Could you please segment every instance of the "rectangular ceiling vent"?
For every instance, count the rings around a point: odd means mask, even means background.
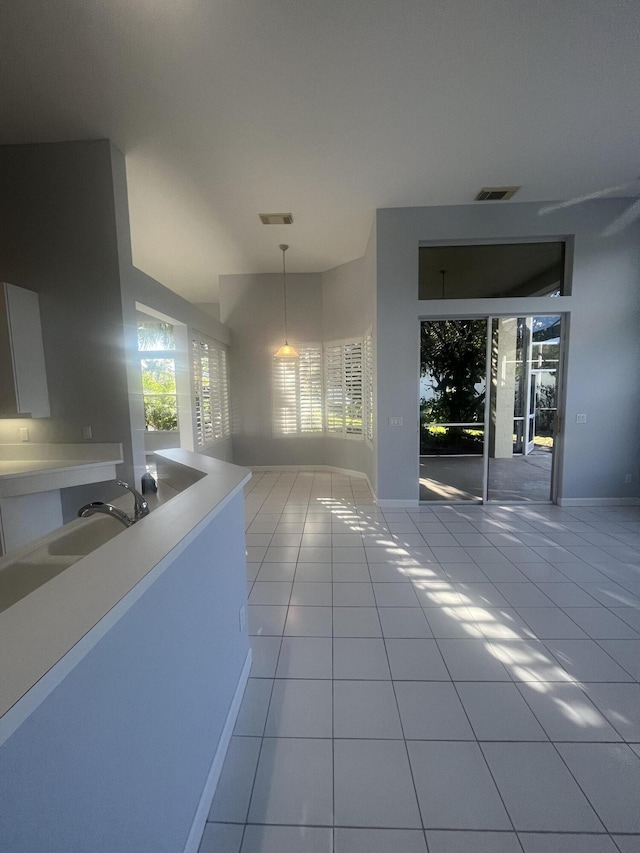
[[[516,192],[522,187],[519,186],[511,186],[507,187],[483,187],[474,199],[477,201],[488,201],[507,200],[511,199]]]
[[[262,213],[258,215],[263,225],[289,225],[293,224],[293,217],[291,213]]]

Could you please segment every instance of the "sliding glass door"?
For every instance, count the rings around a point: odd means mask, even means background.
[[[485,319],[423,320],[421,327],[420,444],[420,499],[426,501],[481,501],[483,497],[483,465],[485,434],[485,405],[487,386],[487,323]]]
[[[420,501],[460,501],[550,501],[553,497],[554,454],[558,413],[562,317],[539,315],[474,319],[422,320],[421,330],[420,431]]]

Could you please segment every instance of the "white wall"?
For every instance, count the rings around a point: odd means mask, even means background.
[[[500,204],[378,210],[377,218],[378,498],[390,500],[417,500],[419,336],[419,319],[454,314],[460,316],[568,312],[570,318],[563,466],[560,499],[624,498],[638,495],[638,427],[640,412],[638,396],[639,244],[639,222],[608,238],[601,233],[632,203],[627,198],[584,203],[541,218],[538,204]],[[494,241],[524,239],[535,237],[574,238],[573,287],[571,297],[552,298],[418,301],[418,247],[421,242]],[[403,416],[404,427],[388,427],[389,416]],[[587,413],[587,424],[576,424],[576,413]],[[625,474],[632,473],[634,482],[625,484]]]

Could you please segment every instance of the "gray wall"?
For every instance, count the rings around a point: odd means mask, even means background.
[[[219,302],[209,302],[205,303],[195,303],[196,307],[200,309],[205,313],[210,315],[216,319],[220,321],[220,306]]]
[[[272,424],[271,369],[273,352],[284,342],[284,317],[282,276],[278,274],[220,276],[221,321],[231,330],[231,370],[233,447],[234,463],[247,466],[274,465],[325,465],[324,440],[323,436],[274,438]],[[322,341],[322,278],[320,274],[287,274],[288,336],[290,341],[305,343]]]
[[[323,332],[325,341],[344,339],[356,336],[364,336],[370,329],[373,333],[375,320],[374,313],[373,286],[365,258],[360,258],[323,273]],[[374,449],[368,442],[356,439],[345,439],[327,436],[325,440],[326,465],[363,472],[374,482]]]
[[[377,357],[377,314],[378,310],[377,297],[377,219],[374,220],[363,259],[363,269],[367,290],[366,299],[371,306],[370,310],[374,319],[372,340],[373,348],[373,384],[374,392],[373,406],[374,410],[372,467],[369,478],[375,494],[377,494],[378,472],[378,380]]]
[[[188,335],[193,328],[228,344],[229,332],[216,320],[132,266],[126,176],[124,156],[106,140],[0,147],[0,279],[33,290],[39,294],[51,411],[48,419],[0,420],[0,443],[19,442],[18,427],[28,426],[31,442],[82,442],[82,427],[90,424],[95,442],[123,442],[125,463],[118,468],[118,477],[138,484],[144,469],[144,422],[136,338],[135,301],[140,301],[186,324]],[[107,483],[62,490],[62,503],[65,522],[74,517],[79,506],[91,500],[109,500],[122,494],[122,490]],[[231,461],[231,440],[208,450],[206,454]]]
[[[39,294],[51,411],[51,418],[27,421],[32,441],[82,442],[82,426],[91,425],[95,442],[123,442],[125,461],[117,473],[125,479],[132,476],[132,449],[129,433],[129,410],[123,342],[122,309],[111,161],[108,140],[0,147],[0,279],[34,290]],[[63,510],[67,518],[86,500],[109,499],[115,489],[100,485],[63,490]],[[18,441],[16,422],[0,420],[0,442]]]
[[[274,438],[272,424],[271,377],[272,354],[284,340],[283,288],[281,274],[267,275],[220,276],[221,319],[232,332],[231,360],[234,462],[249,466],[272,465],[327,465],[365,473],[373,482],[375,473],[374,449],[363,440],[319,437],[298,437]],[[287,292],[289,341],[303,343],[336,340],[363,335],[374,326],[375,292],[375,240],[371,239],[364,257],[321,274],[287,274]]]
[[[638,496],[638,363],[639,275],[638,252],[640,226],[638,222],[608,238],[602,233],[632,202],[628,198],[583,203],[541,218],[538,204],[479,205],[379,210],[377,216],[377,283],[378,497],[384,500],[417,500],[418,430],[419,318],[453,315],[466,316],[487,314],[570,313],[570,323],[561,498],[621,498]],[[573,294],[562,298],[418,301],[418,247],[421,241],[497,241],[537,237],[574,237]],[[404,427],[388,427],[389,416],[403,416]],[[587,424],[576,424],[576,413],[587,413]],[[630,485],[624,482],[628,472],[634,477]]]
[[[243,508],[242,493],[226,506],[93,649],[0,748],[0,849],[9,853],[88,853],[173,853],[183,850],[248,652],[247,631],[239,632],[238,608],[246,601]]]
[[[133,266],[125,162],[123,154],[111,145],[115,213],[120,271],[123,327],[125,348],[127,360],[127,378],[131,417],[130,426],[135,468],[135,478],[137,483],[144,472],[144,460],[145,432],[141,380],[137,350],[137,327],[136,302],[161,313],[185,326],[182,341],[187,350],[183,359],[183,368],[190,373],[191,354],[189,349],[194,332],[199,332],[224,344],[230,345],[230,332],[213,316],[201,310],[142,271]],[[230,438],[201,451],[205,455],[232,462],[232,446]],[[193,435],[193,421],[183,431],[182,448],[194,450],[193,441],[185,440],[187,431]],[[190,378],[187,384],[191,386]]]

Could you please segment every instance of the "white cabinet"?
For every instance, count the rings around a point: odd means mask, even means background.
[[[6,283],[1,283],[0,288],[0,418],[17,417],[50,417],[50,411],[40,317],[38,293]]]

